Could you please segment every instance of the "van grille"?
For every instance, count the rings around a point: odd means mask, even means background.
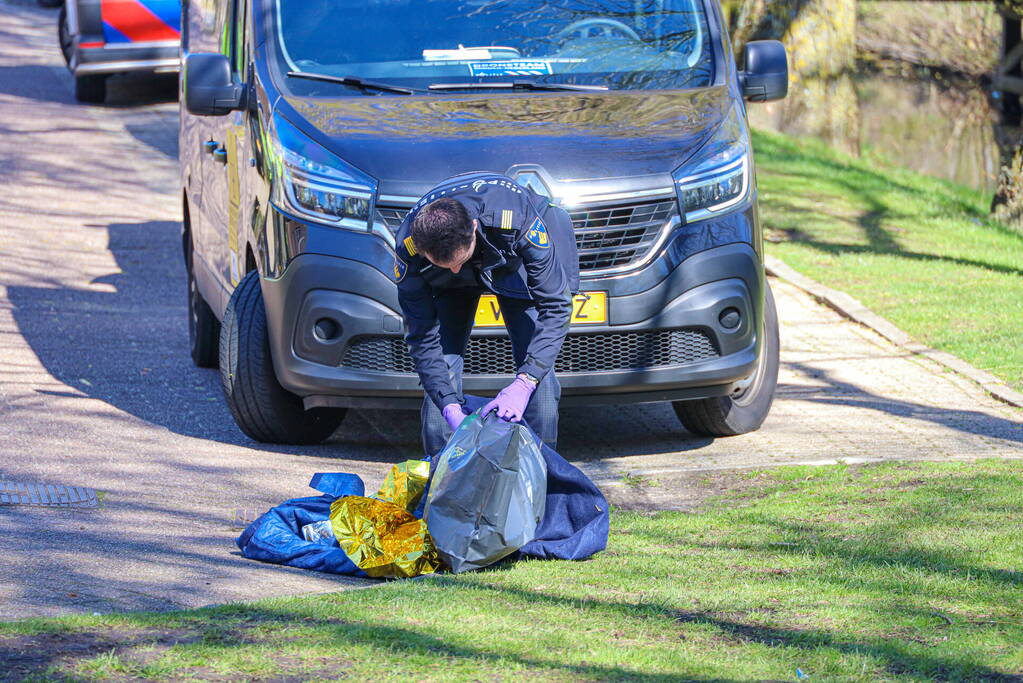
[[[376,209],[377,221],[382,222],[394,236],[396,235],[404,219],[411,209],[379,206]]]
[[[582,272],[627,266],[644,258],[656,243],[663,226],[677,214],[677,205],[674,199],[616,205],[608,207],[581,208],[570,212],[579,253],[579,264]],[[377,207],[377,217],[391,232],[396,234],[409,209],[392,207]]]
[[[691,329],[567,335],[554,369],[559,373],[573,373],[673,367],[720,356],[712,340],[702,331]],[[357,337],[346,351],[341,363],[342,367],[366,371],[413,374],[416,370],[403,339],[396,337],[365,337]],[[465,373],[471,375],[496,374],[512,374],[516,370],[509,336],[475,336],[470,338],[465,355]]]
[[[673,200],[660,201],[574,211],[570,212],[575,232],[581,270],[595,270],[625,266],[642,259],[655,244],[664,225],[677,211],[677,203]]]

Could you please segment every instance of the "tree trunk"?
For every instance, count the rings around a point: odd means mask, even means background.
[[[1020,132],[1021,118],[1021,102],[1019,94],[1003,93],[1001,99],[1003,125],[997,128],[1003,163],[991,208],[992,214],[1010,224],[1023,225],[1023,136]],[[1019,18],[1023,13],[1023,0],[1007,0],[1000,5],[1005,17],[1004,25],[1003,56],[1023,41],[1023,27]],[[1023,76],[1023,69],[1017,63],[1006,75],[1017,77]]]
[[[1023,225],[1023,148],[1017,146],[1014,151],[1005,154],[1007,161],[1000,171],[998,186],[992,202],[991,212],[998,218],[1008,223],[1016,225]]]
[[[746,0],[737,11],[732,13],[733,42],[738,51],[749,40],[768,39],[782,40],[789,51],[791,88],[787,100],[764,106],[764,111],[756,113],[756,119],[765,118],[770,126],[792,134],[818,136],[837,147],[853,153],[859,153],[859,107],[853,79],[856,56],[856,0]]]

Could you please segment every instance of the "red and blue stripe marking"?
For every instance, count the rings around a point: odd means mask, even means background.
[[[140,42],[180,40],[181,0],[101,0],[104,37],[107,44]]]

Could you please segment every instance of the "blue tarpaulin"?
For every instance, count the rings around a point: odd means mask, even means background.
[[[364,495],[364,484],[357,475],[342,473],[317,473],[309,484],[324,495],[289,500],[273,508],[249,525],[236,542],[245,557],[267,562],[332,573],[356,576],[366,576],[364,572],[356,567],[338,545],[331,546],[305,541],[300,530],[305,525],[329,518],[330,505],[336,498],[347,495]],[[545,513],[535,539],[520,550],[519,555],[547,559],[581,560],[605,549],[609,530],[609,511],[606,499],[586,475],[547,446],[542,446],[541,451],[546,461],[548,476]],[[467,397],[468,407],[475,409],[483,405],[483,399]],[[416,516],[421,517],[423,512],[417,509]]]
[[[357,475],[343,473],[318,473],[311,479],[310,486],[322,492],[322,496],[306,497],[289,500],[271,509],[249,525],[236,541],[244,556],[256,560],[325,572],[355,576],[367,576],[348,557],[339,545],[329,546],[304,540],[301,531],[303,526],[329,518],[331,503],[339,497],[349,495],[364,495],[364,484]]]

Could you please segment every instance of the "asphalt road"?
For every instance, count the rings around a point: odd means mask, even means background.
[[[175,84],[173,79],[117,78],[107,106],[76,105],[54,38],[56,13],[19,0],[0,0],[0,367],[0,480],[91,487],[104,492],[102,507],[92,512],[0,506],[0,620],[76,612],[174,608],[357,586],[362,582],[263,565],[241,558],[232,542],[245,520],[286,498],[311,494],[306,483],[315,471],[356,471],[372,490],[392,463],[419,455],[417,414],[355,410],[328,444],[309,448],[271,447],[250,441],[236,429],[223,402],[216,372],[192,367],[187,352],[185,278],[180,256]],[[1023,412],[993,401],[971,383],[901,351],[781,282],[774,282],[783,328],[783,364],[778,399],[766,426],[757,434],[717,441],[687,435],[667,405],[567,410],[563,412],[561,453],[588,471],[616,503],[680,507],[688,493],[673,483],[681,472],[863,459],[961,459],[1023,456]],[[638,490],[620,482],[626,472],[661,480],[662,486]]]

